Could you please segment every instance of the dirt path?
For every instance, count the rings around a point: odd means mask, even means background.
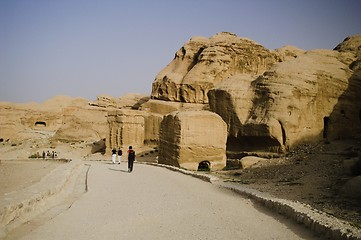
[[[90,162],[91,166],[88,177],[88,192],[80,197],[70,208],[52,219],[34,227],[31,231],[22,236],[12,235],[10,239],[168,239],[318,239],[315,235],[300,225],[291,223],[279,215],[271,213],[255,205],[249,200],[241,197],[230,191],[222,190],[211,184],[167,169],[137,164],[133,173],[127,173],[125,163],[114,165],[102,162]]]

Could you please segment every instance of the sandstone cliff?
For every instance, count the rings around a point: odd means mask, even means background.
[[[262,75],[258,77],[241,75],[229,79],[214,88],[209,94],[211,109],[221,115],[228,124],[229,128],[230,145],[239,149],[281,151],[302,142],[315,141],[325,138],[352,137],[352,132],[361,130],[361,126],[358,117],[360,98],[356,93],[361,91],[360,86],[354,85],[352,94],[343,95],[348,89],[353,77],[354,72],[348,67],[355,60],[353,55],[349,53],[341,53],[330,50],[313,50],[305,53],[292,60],[276,64]],[[336,105],[343,105],[335,110]],[[336,111],[336,116],[330,117]]]
[[[360,98],[359,74],[360,50],[359,36],[351,36],[333,50],[316,50],[306,51],[291,46],[287,46],[271,51],[252,41],[229,33],[220,33],[210,38],[198,37],[192,39],[188,42],[177,52],[173,61],[158,74],[153,84],[152,99],[148,104],[154,106],[154,101],[158,101],[157,106],[174,106],[173,110],[182,110],[184,105],[176,103],[203,104],[203,109],[209,109],[220,115],[227,124],[228,138],[227,147],[228,151],[262,151],[283,152],[292,147],[304,142],[335,139],[352,136],[352,132],[360,130],[359,104]]]
[[[151,97],[155,99],[179,102],[194,103],[208,103],[207,92],[217,84],[225,79],[238,74],[248,73],[255,74],[261,74],[276,62],[280,61],[280,57],[252,40],[237,37],[233,34],[224,32],[208,38],[200,37],[193,38],[184,45],[175,55],[173,61],[160,72],[153,83]]]

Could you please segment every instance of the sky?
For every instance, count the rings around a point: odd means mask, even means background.
[[[93,100],[100,95],[108,95],[119,98],[127,93],[138,93],[150,95],[152,83],[158,73],[174,58],[175,52],[194,36],[210,37],[222,31],[232,32],[241,37],[249,38],[272,50],[289,44],[307,50],[319,48],[332,49],[350,35],[361,34],[361,0],[181,0],[20,0],[0,0],[0,101],[21,102],[42,102],[57,95],[65,95]]]

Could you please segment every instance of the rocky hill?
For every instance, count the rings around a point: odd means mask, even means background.
[[[208,109],[220,115],[227,124],[228,128],[227,151],[232,152],[250,152],[254,151],[283,153],[296,146],[303,143],[352,137],[353,133],[361,131],[360,107],[361,103],[361,92],[359,64],[360,60],[360,35],[347,38],[333,50],[315,50],[305,51],[292,46],[288,46],[272,51],[265,48],[252,40],[238,37],[230,33],[221,33],[209,38],[199,37],[193,38],[177,51],[174,60],[159,73],[154,81],[151,96],[153,100],[161,100],[169,102],[194,103],[204,104],[204,109]]]

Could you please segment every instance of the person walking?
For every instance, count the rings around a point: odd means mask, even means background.
[[[115,164],[116,162],[116,150],[114,147],[112,150],[112,163]]]
[[[122,152],[121,148],[118,148],[118,153],[117,151],[118,155],[118,164],[122,163],[121,162]]]
[[[132,147],[133,146],[129,146],[128,153],[128,172],[132,172],[133,168],[133,166],[135,159],[135,152]]]

